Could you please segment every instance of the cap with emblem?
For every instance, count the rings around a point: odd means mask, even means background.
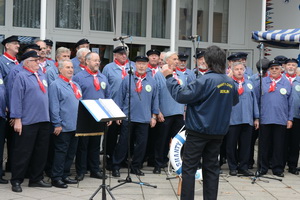
[[[113,53],[126,53],[127,49],[127,47],[121,46],[117,46],[113,51]]]
[[[40,51],[41,49],[39,48],[41,47],[36,44],[27,44],[29,45],[24,46],[22,50],[24,52],[28,50],[29,49],[31,49],[34,50],[32,49]]]
[[[137,62],[137,61],[142,62],[147,62],[150,60],[145,56],[138,56],[136,57],[135,57],[134,61]]]
[[[276,60],[273,60],[269,62],[268,67],[269,68],[273,66],[281,66],[281,63],[280,62]]]
[[[16,41],[17,42],[21,42],[18,40],[18,36],[13,36],[15,35],[11,36],[7,38],[2,41],[2,45],[5,46],[6,43],[15,42]]]
[[[247,56],[248,54],[244,52],[238,52],[237,55],[240,59],[247,59]]]
[[[235,61],[240,60],[240,58],[238,54],[237,53],[233,53],[235,54],[232,54],[229,56],[227,58],[228,61]]]
[[[184,53],[179,53],[178,55],[178,59],[181,61],[186,61],[188,58],[190,56]]]
[[[75,48],[76,48],[81,45],[84,44],[90,44],[90,42],[85,38],[84,38],[80,40],[75,44]]]
[[[155,54],[159,56],[160,56],[161,52],[155,49],[150,49],[152,50],[148,50],[146,54],[148,56],[153,55],[151,54]]]
[[[205,52],[206,51],[198,51],[196,55],[196,59],[198,59],[204,56]],[[193,57],[195,57],[194,55]]]
[[[285,64],[285,62],[287,59],[288,58],[282,55],[278,55],[280,56],[277,56],[273,59],[276,60],[280,63],[283,64]]]
[[[49,39],[45,39],[44,42],[45,42],[47,46],[51,46],[52,48],[53,44],[53,41]]]
[[[298,60],[294,58],[289,58],[285,60],[285,64],[290,63],[294,63],[298,64]]]
[[[37,53],[36,51],[29,51],[25,53],[21,56],[21,60],[24,60],[28,58],[33,57],[37,58],[40,57]]]

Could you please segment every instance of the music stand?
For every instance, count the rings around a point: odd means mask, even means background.
[[[112,99],[100,99],[98,100],[83,100],[79,101],[81,102],[79,106],[82,108],[82,112],[88,112],[92,116],[97,123],[102,122],[114,121],[118,120],[122,120],[126,118],[126,116],[121,110],[115,103]],[[103,161],[102,165],[103,175],[102,183],[89,199],[92,200],[95,195],[102,189],[102,200],[106,200],[106,191],[107,191],[113,200],[115,199],[109,188],[109,185],[106,185],[106,177],[105,179],[106,173],[106,144],[108,128],[107,124],[105,124],[104,132],[103,147],[104,154],[103,155]]]

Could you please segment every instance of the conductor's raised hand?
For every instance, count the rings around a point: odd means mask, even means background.
[[[162,70],[161,71],[164,76],[165,77],[169,75],[172,75],[173,71],[173,70],[172,66],[170,66],[167,64],[166,64],[162,66]]]

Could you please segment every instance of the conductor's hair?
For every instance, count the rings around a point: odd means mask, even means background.
[[[205,53],[204,57],[205,61],[207,64],[209,69],[217,73],[221,74],[225,74],[226,66],[226,54],[224,50],[217,46],[213,45],[213,46],[208,47]]]

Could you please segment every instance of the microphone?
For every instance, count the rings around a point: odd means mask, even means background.
[[[194,39],[200,36],[198,35],[192,35],[187,37],[189,38],[187,39]]]
[[[260,44],[256,47],[259,49],[263,49],[264,47],[264,45],[261,41]]]
[[[125,35],[127,36],[122,36],[114,38],[113,37],[113,41],[123,40],[128,38],[132,36],[128,35]]]

